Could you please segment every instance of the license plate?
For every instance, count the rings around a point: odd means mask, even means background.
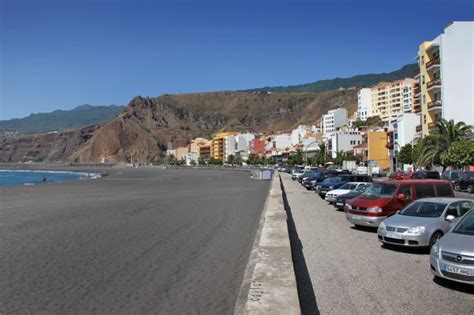
[[[357,215],[353,215],[352,218],[354,220],[361,220],[362,218],[362,217]]]
[[[341,202],[336,202],[336,205],[339,206],[343,206],[343,203]]]
[[[461,268],[454,266],[446,264],[445,267],[445,271],[452,273],[458,274],[466,276],[471,276],[471,271],[467,269]]]
[[[386,232],[385,236],[391,238],[400,239],[403,237],[397,233],[391,232]]]

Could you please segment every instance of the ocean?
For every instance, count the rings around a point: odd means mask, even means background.
[[[100,177],[100,174],[93,173],[57,171],[42,171],[20,170],[0,170],[0,185],[17,185],[40,184],[57,182],[61,182],[71,180],[77,180],[83,178],[95,178]]]

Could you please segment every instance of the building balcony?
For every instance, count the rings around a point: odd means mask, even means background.
[[[430,122],[432,123],[428,123],[428,129],[431,130],[436,129],[437,125],[437,122]]]
[[[427,107],[429,111],[440,111],[442,108],[442,104],[440,100],[434,100],[436,101],[432,101],[428,103],[427,102]]]
[[[421,89],[419,86],[415,88],[414,91],[415,96],[416,96],[420,95],[421,91]]]
[[[420,98],[414,98],[413,103],[415,105],[420,105]]]
[[[413,112],[416,113],[422,112],[421,111],[421,105],[415,105],[413,108]]]
[[[440,79],[437,79],[427,82],[427,89],[428,91],[432,91],[441,89],[441,81]]]
[[[420,69],[418,68],[416,69],[415,69],[414,73],[414,77],[415,79],[419,77],[420,75]]]
[[[438,58],[434,59],[433,59],[426,63],[426,70],[429,71],[430,71],[441,68],[440,67],[440,59]]]
[[[418,125],[417,127],[416,125],[416,132],[418,133],[422,131],[422,125]]]

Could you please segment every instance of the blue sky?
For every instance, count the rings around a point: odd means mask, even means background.
[[[311,82],[321,79],[352,76],[358,74],[393,71],[412,61],[420,42],[434,38],[453,20],[474,20],[473,0],[399,0],[395,1],[375,0],[315,0],[311,1],[285,0],[156,1],[144,0],[0,0],[0,120],[59,109],[68,109],[86,103],[95,105],[126,104],[134,95],[155,96],[165,93],[181,93],[252,88],[270,85],[285,85]]]

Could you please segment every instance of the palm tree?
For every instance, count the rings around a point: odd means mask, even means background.
[[[463,122],[459,122],[455,123],[454,120],[450,120],[440,119],[437,124],[437,129],[430,135],[421,140],[422,142],[422,150],[417,162],[421,165],[431,165],[438,163],[442,166],[444,171],[448,165],[447,162],[447,153],[450,146],[457,141],[461,141],[472,140],[473,138],[472,126],[468,125]]]

